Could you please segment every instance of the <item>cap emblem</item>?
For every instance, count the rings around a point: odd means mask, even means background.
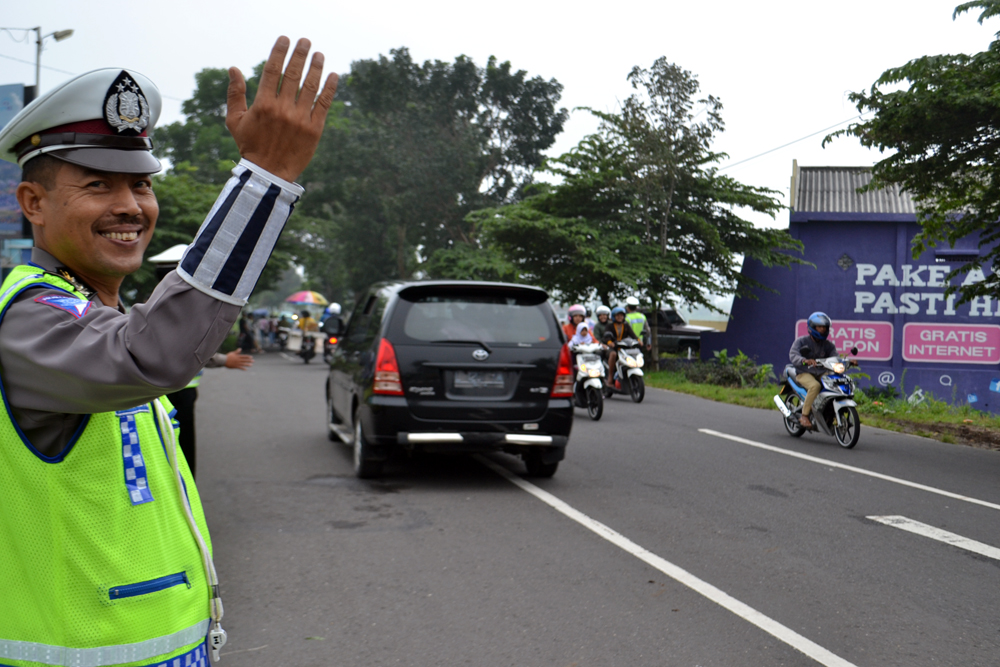
[[[105,101],[105,120],[120,133],[131,130],[138,134],[145,130],[149,123],[150,115],[149,105],[141,89],[123,69],[108,90]]]

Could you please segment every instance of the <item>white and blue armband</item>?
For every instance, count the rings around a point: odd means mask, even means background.
[[[195,288],[219,300],[241,306],[245,305],[256,284],[295,205],[303,192],[302,187],[279,178],[248,161],[241,160],[191,244],[185,252],[177,269],[178,275]]]

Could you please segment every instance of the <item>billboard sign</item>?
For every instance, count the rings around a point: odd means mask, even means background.
[[[849,354],[852,347],[857,347],[858,352],[856,359],[876,361],[887,361],[892,358],[893,348],[893,324],[889,322],[833,320],[833,324],[828,339],[836,345],[837,351],[844,355]],[[796,322],[796,337],[808,336],[808,326],[805,318]]]
[[[903,357],[906,361],[930,363],[987,364],[995,365],[1000,363],[1000,325],[988,325],[926,323],[906,323],[903,328]]]

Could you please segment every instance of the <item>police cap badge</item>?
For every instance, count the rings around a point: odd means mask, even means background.
[[[142,174],[157,173],[162,167],[152,153],[152,143],[148,135],[159,117],[161,102],[159,91],[149,79],[140,74],[116,68],[89,71],[61,84],[37,99],[20,111],[0,132],[0,158],[21,165],[38,155],[47,154],[68,162],[99,171]]]

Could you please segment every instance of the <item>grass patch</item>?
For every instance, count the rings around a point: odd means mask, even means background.
[[[658,371],[644,374],[645,383],[649,386],[676,391],[715,401],[763,409],[774,408],[773,398],[777,390],[772,387],[740,388],[726,387],[710,384],[692,382],[686,378],[684,374],[678,371]]]
[[[904,399],[883,395],[873,399],[859,391],[855,397],[862,424],[874,427],[933,438],[948,443],[958,443],[1000,450],[1000,416],[976,410],[968,405],[956,406],[934,398],[929,391],[923,401],[913,406]],[[647,373],[644,378],[648,386],[671,390],[719,402],[777,411],[772,399],[778,390],[777,385],[758,387],[727,387],[690,381],[683,372],[667,370]]]

